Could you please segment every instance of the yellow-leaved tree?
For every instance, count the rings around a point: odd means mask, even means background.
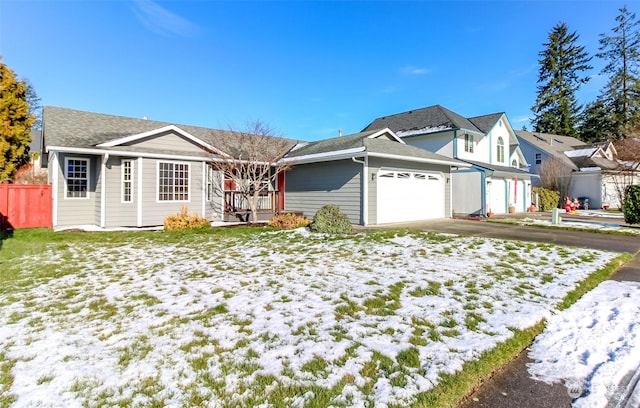
[[[35,122],[35,117],[30,111],[27,99],[27,82],[18,80],[14,72],[0,60],[0,183],[9,180],[25,159],[25,152],[31,140],[30,133],[31,127]]]

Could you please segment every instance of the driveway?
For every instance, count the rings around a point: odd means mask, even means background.
[[[640,281],[640,241],[638,237],[536,227],[483,221],[454,219],[447,219],[412,223],[394,224],[393,227],[412,228],[437,232],[457,234],[463,236],[478,236],[492,238],[551,243],[618,252],[627,252],[636,255],[633,260],[620,269],[611,279],[615,280]],[[550,385],[530,378],[526,364],[533,362],[528,356],[525,350],[468,398],[459,408],[510,408],[514,407],[529,408],[556,408],[571,407],[572,400],[564,386],[560,384]],[[633,381],[632,377],[627,380]]]

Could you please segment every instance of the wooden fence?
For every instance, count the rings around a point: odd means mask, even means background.
[[[52,228],[52,192],[51,185],[14,184],[2,183],[0,186],[0,232],[9,229],[32,228],[44,227],[48,228]]]

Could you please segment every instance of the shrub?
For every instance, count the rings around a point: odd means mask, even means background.
[[[325,233],[329,233],[340,234],[349,233],[353,230],[351,224],[347,216],[342,212],[338,206],[330,204],[327,204],[319,209],[316,213],[310,226],[311,231]]]
[[[548,211],[554,208],[558,208],[560,201],[560,193],[557,191],[550,190],[540,187],[533,187],[533,192],[537,193],[539,198],[539,203],[540,211]]]
[[[281,229],[291,229],[308,226],[312,222],[303,216],[293,213],[282,213],[277,215],[267,224],[270,226]]]
[[[640,223],[640,185],[630,185],[626,187],[623,205],[623,211],[625,222],[629,224],[635,224]]]
[[[164,226],[165,230],[184,230],[188,229],[209,227],[210,225],[209,221],[205,218],[203,218],[193,213],[189,215],[187,206],[182,205],[180,213],[172,215],[166,216],[164,220]]]

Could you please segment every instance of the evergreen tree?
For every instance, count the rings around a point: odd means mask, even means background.
[[[591,59],[583,47],[576,44],[579,37],[576,32],[570,33],[566,24],[561,22],[554,26],[549,35],[549,42],[544,44],[545,49],[539,53],[539,70],[536,102],[532,108],[534,115],[532,123],[534,131],[575,137],[578,136],[577,128],[581,107],[577,102],[576,93],[582,84],[587,83],[590,77],[583,73],[592,68],[588,63]]]
[[[34,116],[30,113],[27,98],[27,86],[25,81],[18,81],[14,72],[0,60],[0,182],[7,181],[24,161],[26,149],[31,140],[30,130],[35,120]]]
[[[606,141],[612,139],[616,133],[616,127],[612,120],[609,107],[603,99],[599,98],[592,102],[587,104],[581,116],[580,124],[578,129],[579,135],[579,139],[588,142],[597,142]]]
[[[609,113],[608,120],[613,126],[613,137],[621,137],[640,124],[640,39],[639,22],[634,13],[629,12],[626,7],[620,8],[620,13],[616,19],[618,25],[612,29],[613,35],[601,34],[598,57],[604,59],[607,63],[601,72],[608,75],[609,79],[602,93],[599,97],[606,106]]]

